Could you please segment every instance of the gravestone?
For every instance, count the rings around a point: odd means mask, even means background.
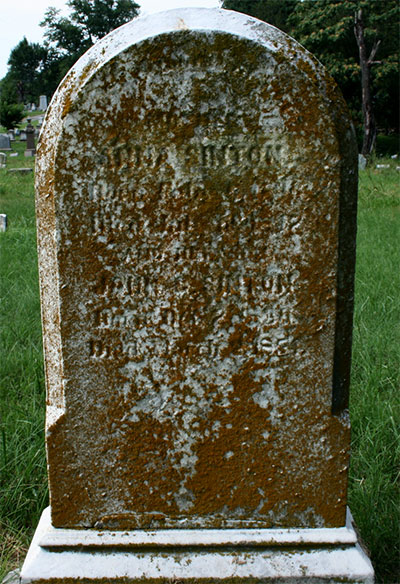
[[[47,96],[43,95],[42,94],[39,98],[39,110],[46,111],[48,106],[47,100]]]
[[[5,232],[7,229],[7,215],[5,214],[0,214],[0,232]]]
[[[32,125],[30,119],[28,119],[28,123],[26,127],[26,142],[25,157],[29,157],[34,156],[36,152],[35,137],[35,129]]]
[[[22,129],[21,131],[20,129],[20,135],[19,133],[20,141],[26,141],[27,139],[26,129]]]
[[[10,138],[9,138],[8,134],[0,134],[0,150],[3,151],[7,151],[11,150]]]
[[[38,239],[47,388],[47,447],[51,508],[43,515],[22,572],[22,582],[150,582],[177,579],[187,582],[341,581],[372,583],[371,565],[359,547],[346,505],[349,434],[347,407],[351,343],[357,173],[357,149],[346,107],[334,84],[323,69],[300,45],[273,27],[244,15],[221,10],[175,10],[135,20],[103,39],[79,60],[54,96],[41,136],[37,164]]]
[[[0,168],[6,168],[7,166],[7,156],[4,152],[0,152]]]

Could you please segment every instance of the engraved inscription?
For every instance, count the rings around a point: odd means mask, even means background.
[[[161,147],[128,142],[107,145],[100,153],[99,160],[106,168],[113,167],[121,171],[146,168],[155,169],[160,168],[163,164],[177,162],[184,167],[191,166],[209,168],[207,169],[218,168],[251,167],[255,168],[264,165],[279,164],[282,156],[283,144],[276,140],[264,141],[260,144],[247,142],[240,139],[233,142],[215,142],[208,140],[202,144],[193,142],[189,145],[178,147],[174,145]]]

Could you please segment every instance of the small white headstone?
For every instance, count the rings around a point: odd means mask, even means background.
[[[7,228],[7,215],[5,214],[0,214],[0,232],[5,232]]]
[[[367,162],[367,160],[365,156],[361,154],[359,154],[358,159],[358,166],[359,170],[365,170]]]
[[[47,111],[47,105],[48,107],[47,100],[47,96],[43,95],[42,94],[39,98],[39,110],[45,111],[46,109]]]

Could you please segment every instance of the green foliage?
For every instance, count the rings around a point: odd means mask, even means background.
[[[377,40],[381,41],[376,57],[376,63],[371,66],[372,78],[372,93],[374,97],[376,118],[378,127],[386,131],[399,128],[398,104],[399,100],[399,22],[400,11],[398,0],[224,0],[221,6],[257,17],[287,32],[303,45],[321,61],[338,83],[349,106],[360,136],[362,132],[361,78],[358,48],[354,33],[354,18],[357,10],[362,9],[365,26],[364,33],[369,52]]]
[[[399,127],[399,121],[397,107],[399,95],[398,79],[399,71],[398,65],[399,47],[398,34],[400,14],[398,0],[305,0],[297,4],[289,19],[292,27],[291,34],[325,65],[340,87],[357,123],[361,121],[361,105],[360,70],[358,49],[354,34],[354,14],[361,9],[365,26],[364,35],[369,53],[375,42],[380,41],[375,64],[371,66],[372,76],[372,90],[375,100],[375,113],[378,126],[386,129]]]
[[[29,43],[25,37],[11,52],[8,63],[10,79],[14,82],[18,96],[18,102],[23,103],[33,100],[40,88],[40,74],[46,65],[49,50],[37,43]]]
[[[132,19],[138,15],[139,5],[135,2],[131,0],[69,0],[68,5],[73,9],[71,20],[77,24],[86,34],[92,42],[106,35],[107,33]]]
[[[45,29],[46,47],[50,51],[52,58],[43,75],[43,79],[48,89],[46,93],[52,95],[60,82],[65,75],[82,54],[92,46],[94,42],[114,29],[127,22],[138,15],[139,6],[132,0],[70,0],[66,3],[71,10],[70,16],[60,16],[60,11],[52,7],[46,11],[44,20],[41,24]]]
[[[60,11],[52,7],[47,10],[44,20],[41,24],[46,30],[45,35],[48,45],[53,46],[61,58],[67,56],[74,61],[100,38],[138,15],[139,5],[132,0],[70,0],[66,3],[72,11],[69,17],[60,17]]]
[[[290,28],[288,21],[290,15],[296,6],[297,0],[268,0],[267,2],[264,0],[224,0],[222,4],[222,8],[234,10],[253,16],[270,24],[286,32],[289,32]]]
[[[4,128],[9,129],[15,128],[22,120],[24,116],[24,109],[22,104],[11,104],[1,100],[0,105],[0,125],[4,126]]]

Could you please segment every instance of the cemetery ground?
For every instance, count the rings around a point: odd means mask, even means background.
[[[374,161],[360,176],[357,249],[356,290],[353,348],[352,383],[350,410],[352,425],[352,452],[349,491],[349,504],[365,545],[369,552],[376,571],[377,582],[393,584],[400,581],[399,561],[400,553],[400,507],[399,503],[400,417],[399,377],[400,367],[400,250],[399,241],[400,231],[399,160],[387,158]],[[33,174],[11,174],[0,168],[0,212],[8,215],[8,227],[6,233],[0,233],[0,288],[1,300],[0,323],[1,378],[0,391],[0,582],[9,571],[21,566],[42,510],[48,504],[44,444],[44,404],[45,400],[35,233]],[[20,153],[16,158],[8,158],[7,167],[33,167],[34,160],[23,156],[24,143],[14,142],[13,148]],[[376,169],[377,163],[386,167]]]

